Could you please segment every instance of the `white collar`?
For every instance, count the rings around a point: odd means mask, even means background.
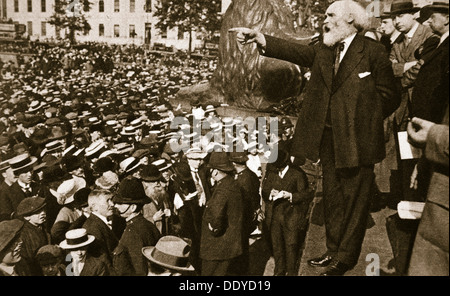
[[[342,41],[341,41],[344,45],[344,49],[342,51],[340,55],[340,62],[342,62],[342,60],[346,53],[349,47],[357,34],[358,33],[355,33],[346,38]]]
[[[438,46],[443,43],[444,40],[445,42],[446,37],[447,39],[449,35],[449,31],[446,32],[441,36],[440,41]]]
[[[289,169],[289,165],[288,165],[283,169],[284,170],[280,172],[279,175],[281,178],[284,178],[285,175]]]
[[[21,188],[27,188],[27,189],[31,187],[30,184],[26,184],[22,182],[19,180],[17,180],[17,182]]]
[[[108,219],[102,215],[95,212],[92,212],[92,214],[93,214],[99,218],[111,229],[112,227],[112,221],[108,221]]]
[[[395,30],[390,37],[390,42],[391,44],[395,42],[395,41],[398,37],[399,35],[400,37],[401,32],[400,32],[396,30]]]
[[[408,33],[405,34],[405,38],[406,37],[412,38],[416,31],[419,25],[419,24],[416,20],[415,23]]]

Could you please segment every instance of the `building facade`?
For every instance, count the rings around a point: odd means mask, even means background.
[[[80,42],[93,41],[114,44],[126,44],[147,45],[152,46],[157,43],[167,46],[186,50],[189,46],[189,32],[179,32],[176,28],[161,32],[155,25],[157,21],[153,14],[157,0],[90,0],[91,4],[90,10],[84,13],[91,27],[90,32],[77,32],[76,40]],[[64,38],[66,33],[64,30],[57,30],[54,26],[49,24],[48,20],[53,13],[55,0],[0,0],[2,9],[1,13],[7,18],[26,26],[26,30],[25,37],[29,37],[32,40],[44,40],[49,39]],[[204,42],[198,38],[193,31],[193,48],[202,47]],[[73,0],[74,4],[81,0]],[[230,0],[222,0],[229,4]]]

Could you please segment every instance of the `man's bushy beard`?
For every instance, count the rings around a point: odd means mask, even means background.
[[[146,195],[156,202],[158,205],[162,205],[164,201],[168,198],[168,194],[166,190],[162,187],[155,187],[151,190],[146,190]]]
[[[356,32],[354,27],[346,23],[346,22],[342,20],[338,22],[336,26],[331,24],[324,25],[323,32],[323,43],[327,46],[332,47],[337,43],[343,41],[343,40],[351,35]]]

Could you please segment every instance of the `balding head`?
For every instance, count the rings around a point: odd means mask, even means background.
[[[369,19],[365,9],[357,2],[349,0],[342,1],[336,1],[329,6],[326,12],[326,18],[324,22],[324,44],[328,46],[332,46],[355,33],[360,32],[369,27]]]

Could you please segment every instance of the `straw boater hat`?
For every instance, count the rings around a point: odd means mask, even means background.
[[[85,149],[85,156],[88,158],[95,158],[99,155],[106,150],[106,143],[100,140],[98,141],[96,141],[90,144],[90,146]]]
[[[79,229],[68,230],[65,236],[66,238],[65,240],[61,242],[59,246],[63,249],[67,250],[78,249],[86,246],[92,243],[95,239],[96,238],[92,235],[88,235],[86,229],[82,228],[77,228]]]
[[[166,159],[159,159],[151,163],[154,165],[158,168],[158,170],[162,172],[167,170],[168,169],[172,166],[172,164],[167,162]]]
[[[189,159],[203,159],[206,157],[207,153],[202,151],[202,149],[198,147],[193,147],[186,151],[186,152],[185,156]]]
[[[129,157],[125,159],[119,164],[121,172],[127,173],[131,172],[138,168],[142,163],[141,164],[140,159],[133,157]]]
[[[191,248],[189,244],[181,238],[174,236],[169,235],[161,237],[155,246],[151,246],[142,248],[142,252],[145,257],[153,263],[165,268],[179,271],[183,271],[192,272],[196,269],[190,264],[189,259],[190,250]]]
[[[19,155],[9,160],[9,163],[12,170],[15,175],[20,175],[20,174],[28,172],[32,170],[34,165],[37,161],[37,158],[29,155],[28,153],[24,153],[24,154]]]

